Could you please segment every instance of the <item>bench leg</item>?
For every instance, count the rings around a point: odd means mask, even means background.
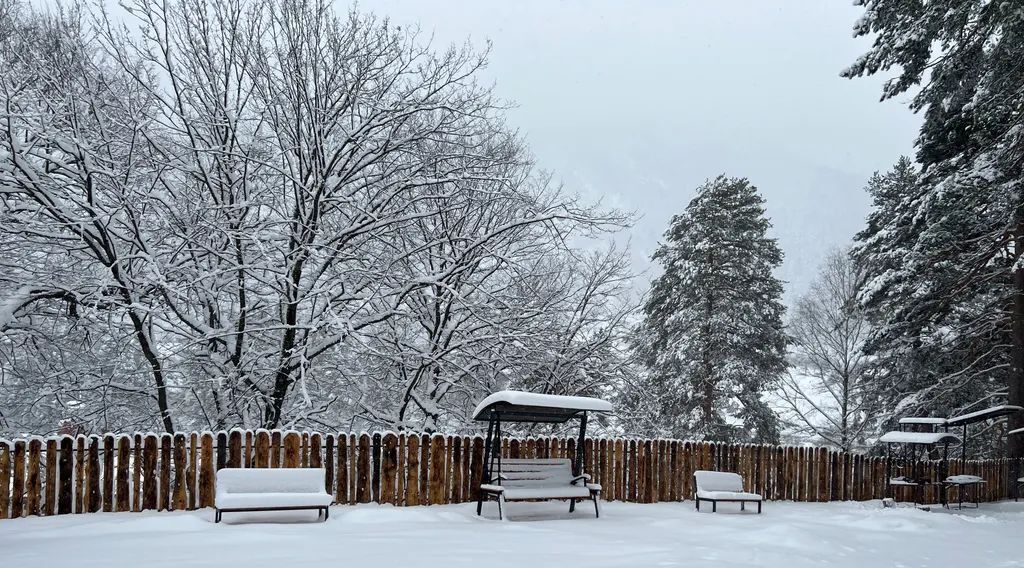
[[[323,508],[324,520],[324,521],[328,520],[329,516],[329,509],[330,508],[327,507]]]
[[[761,514],[762,510],[762,501],[758,501],[757,504],[757,513],[760,514]]]
[[[698,498],[695,499],[696,505],[696,511],[700,512],[700,499]]]
[[[745,502],[743,501],[741,501],[741,511],[745,511]]]
[[[484,498],[484,494],[482,490],[478,498],[477,507],[477,515],[481,517],[482,511],[482,506]]]
[[[598,497],[596,493],[592,494],[592,499],[594,504],[595,512],[595,518],[599,518],[600,516],[600,512],[599,508]]]
[[[712,499],[713,513],[717,512],[717,501]]]
[[[570,503],[569,512],[572,513],[575,511],[576,501],[576,499],[570,499]]]
[[[504,499],[503,495],[499,495],[498,499],[497,500],[498,504],[499,520],[503,520],[503,516],[502,505]]]
[[[215,509],[215,523],[219,523],[221,520],[221,512],[219,509]]]

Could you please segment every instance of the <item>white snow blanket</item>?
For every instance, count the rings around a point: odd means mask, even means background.
[[[80,514],[0,521],[0,547],[5,567],[178,568],[197,566],[223,568],[304,568],[389,566],[427,568],[566,568],[573,565],[594,568],[672,567],[684,568],[896,568],[1006,568],[1022,565],[1020,534],[1024,534],[1024,502],[985,503],[978,510],[950,511],[934,507],[930,513],[903,506],[884,510],[878,500],[870,502],[801,503],[776,502],[761,516],[733,514],[740,507],[720,503],[718,515],[696,513],[692,502],[647,504],[604,502],[601,518],[573,513],[561,502],[505,504],[506,522],[498,522],[495,503],[485,507],[486,518],[475,517],[475,504],[411,507],[368,505],[331,507],[331,523],[317,523],[317,512],[236,513],[214,528],[212,511]]]
[[[761,495],[744,491],[742,477],[738,474],[730,472],[702,471],[694,472],[697,488],[696,492],[699,499],[718,500],[743,500],[758,501],[763,499]]]
[[[318,468],[267,469],[263,468],[243,469],[226,468],[217,471],[215,504],[217,508],[226,510],[244,508],[307,507],[329,506],[333,500],[332,496],[325,491],[325,469]]]

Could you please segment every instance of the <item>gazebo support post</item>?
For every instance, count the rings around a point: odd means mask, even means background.
[[[489,483],[491,478],[491,473],[490,460],[492,437],[494,425],[493,412],[488,422],[488,428],[485,446],[485,450],[482,467],[482,472],[481,483]],[[477,516],[482,515],[482,505],[484,498],[484,492],[478,490]]]
[[[580,429],[576,451],[577,454],[573,470],[573,475],[576,476],[581,475],[583,471],[583,461],[585,457],[585,440],[587,421],[587,413],[585,412],[581,415],[580,422]]]

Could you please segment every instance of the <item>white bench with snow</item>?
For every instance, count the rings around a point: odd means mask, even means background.
[[[745,503],[752,502],[757,502],[757,514],[761,513],[763,499],[761,495],[744,491],[742,477],[738,474],[729,472],[705,471],[701,470],[694,473],[696,510],[700,511],[700,501],[710,501],[712,505],[712,512],[717,512],[717,502],[740,502],[741,510],[745,510]]]
[[[292,510],[317,510],[326,522],[333,498],[325,489],[325,470],[321,468],[285,468],[281,469],[249,468],[244,469],[226,468],[218,471],[216,475],[215,522],[220,522],[224,512],[242,512]]]
[[[576,501],[587,499],[593,500],[596,517],[600,516],[598,500],[602,488],[600,484],[587,483],[591,478],[589,474],[574,476],[572,472],[572,461],[568,459],[541,459],[501,459],[499,472],[489,482],[481,485],[480,490],[489,499],[495,499],[498,503],[499,519],[503,518],[502,503],[508,501],[552,500],[570,500],[570,513],[575,510]]]

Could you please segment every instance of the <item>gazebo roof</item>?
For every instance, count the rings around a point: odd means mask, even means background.
[[[609,412],[613,410],[612,404],[600,399],[589,397],[551,395],[509,390],[492,393],[478,404],[472,415],[474,420],[485,421],[490,419],[492,412],[497,412],[502,422],[530,422],[563,423],[586,412]]]
[[[879,441],[885,443],[897,443],[927,445],[949,442],[952,443],[957,443],[961,442],[961,438],[954,434],[942,432],[930,433],[932,432],[914,432],[890,431],[879,438]]]
[[[961,426],[975,423],[1003,416],[1011,415],[1024,410],[1022,407],[1013,405],[1001,405],[997,406],[954,417],[947,419],[945,423],[946,426]]]
[[[919,424],[942,425],[947,424],[947,419],[939,417],[904,417],[899,420],[899,424]]]

